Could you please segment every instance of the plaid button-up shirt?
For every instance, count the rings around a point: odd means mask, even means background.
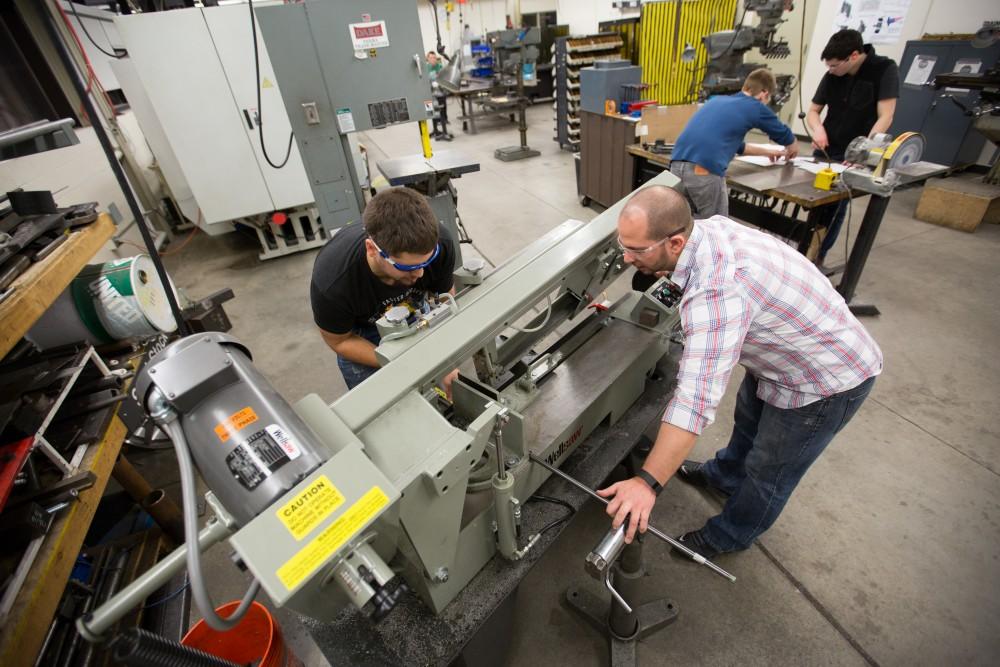
[[[696,222],[671,278],[685,291],[679,307],[685,340],[676,389],[662,420],[699,435],[713,419],[735,364],[739,363],[758,379],[758,398],[778,408],[797,408],[857,386],[882,370],[882,353],[875,341],[849,310],[843,298],[807,258],[777,239],[719,216]]]

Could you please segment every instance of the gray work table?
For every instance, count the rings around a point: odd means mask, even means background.
[[[502,664],[508,637],[510,616],[518,584],[556,539],[564,524],[545,532],[521,562],[509,562],[497,555],[487,564],[454,601],[437,617],[412,593],[407,593],[392,612],[377,625],[353,607],[346,609],[330,624],[302,617],[301,621],[330,665],[447,665],[461,658],[469,664]],[[593,488],[600,484],[637,443],[646,429],[658,422],[673,383],[674,374],[669,365],[676,362],[672,354],[663,377],[649,381],[644,393],[614,426],[601,425],[587,438],[560,468]],[[522,542],[542,527],[567,514],[565,507],[545,502],[525,502],[522,511]],[[561,479],[550,477],[538,490],[538,494],[564,499],[577,509],[588,501],[588,496]],[[593,544],[580,544],[578,565],[581,578],[586,577],[582,562]],[[602,536],[594,534],[594,545]]]
[[[496,84],[493,79],[472,78],[463,80],[463,85],[459,87],[448,85],[445,81],[438,84],[451,95],[458,97],[462,112],[458,119],[462,121],[463,130],[470,134],[477,134],[476,119],[484,118],[504,114],[509,110],[517,108],[517,100],[514,96],[505,102],[493,101],[492,91],[497,88],[505,88]],[[475,105],[481,106],[481,111],[476,111]],[[511,115],[510,122],[514,120]]]

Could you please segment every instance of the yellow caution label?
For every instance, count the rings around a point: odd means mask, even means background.
[[[326,475],[321,475],[303,491],[276,511],[277,517],[286,527],[296,540],[300,540],[308,534],[332,513],[342,505],[345,499],[338,489],[333,485]]]
[[[389,503],[388,496],[377,486],[369,490],[340,517],[320,533],[295,555],[277,570],[276,574],[287,589],[291,590],[315,572],[333,554],[352,538]]]
[[[265,89],[271,88],[275,87],[273,83],[269,78],[265,77],[262,81],[261,87]]]
[[[228,441],[230,434],[234,434],[249,425],[257,421],[258,417],[253,409],[248,406],[235,413],[217,425],[214,430],[217,435],[222,442]]]

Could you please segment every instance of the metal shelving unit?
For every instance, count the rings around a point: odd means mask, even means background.
[[[619,59],[624,43],[621,36],[615,32],[581,36],[556,38],[554,46],[555,93],[555,134],[554,139],[562,149],[578,151],[580,146],[580,69],[600,60]]]

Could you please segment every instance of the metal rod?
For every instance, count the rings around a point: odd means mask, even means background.
[[[649,524],[646,531],[664,541],[685,554],[698,563],[706,566],[732,582],[736,581],[736,577],[710,561]],[[531,453],[529,459],[545,468],[607,506],[609,501],[601,496],[584,484],[573,478],[566,473],[551,465]]]
[[[498,475],[498,479],[505,480],[506,476],[505,462],[503,450],[503,440],[502,429],[508,420],[508,413],[506,408],[501,408],[495,418],[493,431],[497,461]]]
[[[129,611],[166,583],[175,573],[186,567],[187,545],[182,545],[136,579],[129,585],[104,602],[96,610],[77,619],[76,624],[78,630],[85,639],[92,642],[103,642],[105,632]],[[211,519],[199,533],[198,548],[203,551],[230,535],[231,531],[221,520]]]
[[[178,328],[178,333],[183,337],[191,333],[183,318],[168,277],[151,234],[145,223],[144,216],[122,167],[118,161],[100,116],[80,75],[79,71],[60,34],[53,15],[51,5],[41,11],[49,35],[73,85],[83,104],[94,130],[136,222],[146,248],[153,263],[164,290],[167,301]]]
[[[504,462],[502,428],[500,422],[498,421],[494,431],[494,435],[498,473],[498,478],[502,480],[506,478],[506,474]]]
[[[611,580],[612,574],[612,567],[609,565],[605,572],[603,580],[605,586],[612,596],[628,615],[633,613],[633,609],[615,589]]]

